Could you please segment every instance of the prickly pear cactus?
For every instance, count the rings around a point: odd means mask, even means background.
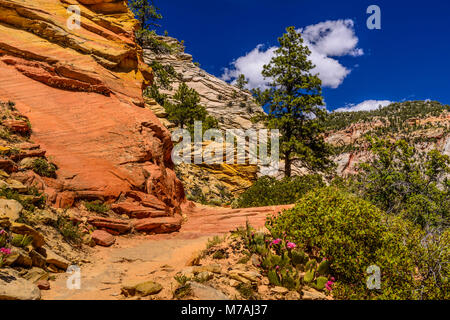
[[[326,284],[328,280],[328,278],[322,276],[317,278],[315,283],[314,286],[317,290],[324,290]]]
[[[304,282],[309,283],[313,281],[315,276],[315,272],[312,270],[310,270],[306,272],[303,278],[303,280]]]
[[[306,264],[306,270],[311,271],[309,270],[315,271],[315,270],[317,266],[317,262],[313,259],[309,260]]]
[[[330,263],[328,260],[323,260],[319,265],[317,271],[318,274],[324,276],[328,274],[329,273]]]

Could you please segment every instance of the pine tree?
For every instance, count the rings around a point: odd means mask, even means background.
[[[322,134],[324,130],[323,122],[326,112],[322,107],[323,101],[321,87],[321,81],[317,75],[313,75],[312,71],[315,67],[308,58],[311,53],[309,49],[304,43],[300,33],[296,31],[294,27],[288,27],[284,35],[278,39],[280,45],[269,64],[265,65],[262,73],[265,78],[272,79],[267,92],[263,95],[270,110],[268,120],[269,128],[280,130],[280,154],[285,162],[285,176],[291,176],[291,168],[293,160],[298,160],[306,167],[311,170],[328,170],[333,163],[328,159],[332,151],[324,141]]]
[[[246,78],[243,74],[240,74],[236,80],[236,82],[235,86],[241,90],[243,90],[248,83],[248,80]]]
[[[136,38],[138,43],[142,46],[146,38],[150,37],[154,34],[154,30],[150,30],[155,27],[159,27],[161,26],[155,22],[163,18],[159,11],[159,8],[155,6],[153,0],[129,0],[128,2],[130,8],[135,15],[135,18],[140,22],[140,28],[136,32]]]
[[[129,6],[134,13],[136,18],[140,23],[141,29],[146,29],[150,27],[159,27],[159,25],[155,22],[163,18],[159,11],[160,9],[154,5],[154,0],[129,0]]]
[[[217,120],[209,115],[204,107],[200,105],[200,96],[194,89],[190,88],[183,82],[180,85],[173,98],[175,103],[166,102],[165,108],[168,113],[168,119],[182,128],[186,127],[190,130],[193,129],[194,121],[203,121],[203,129],[206,130],[210,128],[217,127]]]

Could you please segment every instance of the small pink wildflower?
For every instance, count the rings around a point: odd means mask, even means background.
[[[288,242],[286,246],[287,246],[288,249],[292,249],[296,248],[296,244],[292,242]]]
[[[0,230],[0,235],[2,235],[6,233],[5,230],[1,229],[3,230]]]
[[[1,248],[0,251],[2,253],[5,255],[7,255],[11,254],[11,249],[7,248]]]
[[[275,269],[278,270],[279,270],[280,267],[277,265]]]
[[[334,283],[334,281],[330,280],[325,284],[325,288],[329,291],[333,290],[332,289],[332,287]],[[334,279],[333,277],[332,279]]]
[[[280,243],[282,240],[278,238],[274,240],[273,239],[272,244],[276,245]]]

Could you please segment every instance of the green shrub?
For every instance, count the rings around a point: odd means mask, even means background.
[[[371,161],[360,165],[361,171],[356,180],[355,192],[366,198],[383,210],[392,214],[398,215],[419,225],[423,228],[428,227],[448,227],[450,223],[450,181],[446,177],[450,172],[450,157],[435,150],[425,153],[421,153],[404,140],[399,140],[393,143],[387,140],[368,137],[369,149],[375,156]]]
[[[11,242],[12,245],[18,247],[22,247],[24,248],[30,245],[33,241],[33,237],[29,235],[27,235],[17,234],[12,237]]]
[[[277,180],[271,177],[265,176],[259,179],[248,189],[242,194],[237,201],[235,206],[241,208],[276,205],[289,204],[293,204],[307,192],[312,189],[319,187],[323,187],[324,183],[320,175],[308,175],[306,176],[286,178],[281,180]]]
[[[37,158],[39,159],[34,160],[32,166],[33,171],[39,175],[45,177],[56,178],[56,173],[57,167],[53,164],[42,158]]]
[[[74,225],[72,221],[70,221],[67,217],[63,216],[59,216],[56,223],[56,230],[57,228],[65,240],[71,243],[78,244],[80,244],[82,240],[82,236],[79,230],[77,225]]]
[[[46,197],[40,193],[34,188],[29,188],[27,194],[22,194],[13,189],[4,187],[4,188],[0,189],[0,197],[3,197],[7,199],[12,199],[17,201],[23,206],[25,210],[32,212],[37,208],[42,209],[45,207],[46,201]],[[31,195],[35,197],[27,197]]]
[[[109,206],[105,204],[101,201],[100,200],[96,200],[94,201],[88,202],[84,202],[84,204],[87,210],[89,211],[98,213],[103,214],[109,211]]]
[[[245,283],[240,283],[236,288],[237,290],[240,294],[245,300],[254,300],[256,299],[255,294],[253,287],[251,283],[243,284]]]
[[[285,237],[304,247],[305,251],[311,254],[316,255],[318,259],[326,258],[332,263],[329,267],[331,273],[337,280],[333,293],[336,298],[371,298],[408,299],[416,297],[414,290],[414,274],[415,266],[411,258],[410,249],[404,242],[405,238],[398,232],[405,229],[402,220],[395,220],[397,228],[385,223],[386,215],[379,209],[367,201],[333,187],[329,187],[310,192],[299,201],[295,208],[286,211],[276,217],[269,218],[266,225],[274,238]],[[382,287],[381,291],[368,290],[366,286],[367,275],[365,270],[372,265],[380,267],[382,274]]]

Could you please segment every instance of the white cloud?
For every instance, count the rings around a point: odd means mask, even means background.
[[[354,31],[354,24],[351,19],[344,20],[328,21],[306,27],[298,30],[302,33],[306,46],[307,44],[311,51],[310,59],[316,66],[312,73],[318,73],[325,87],[337,88],[341,84],[351,71],[345,67],[336,59],[331,57],[353,56],[356,57],[364,54],[363,49],[357,48],[358,40]],[[261,74],[264,65],[269,63],[274,54],[276,47],[272,47],[265,50],[261,44],[250,52],[232,62],[231,69],[226,68],[222,77],[223,80],[228,81],[235,79],[239,74],[243,74],[248,78],[249,82],[248,87],[253,88],[259,87],[264,88],[267,82]]]
[[[244,74],[247,78],[249,82],[248,87],[252,88],[263,87],[266,81],[265,82],[264,78],[261,73],[265,64],[268,64],[274,55],[274,51],[276,50],[276,47],[272,47],[264,51],[263,49],[263,45],[259,44],[255,49],[243,56],[237,59],[232,63],[233,69],[226,68],[221,78],[226,81],[229,81],[236,78],[241,74]]]
[[[386,100],[366,100],[356,105],[352,104],[345,106],[347,107],[336,109],[335,112],[345,112],[364,111],[369,111],[378,109],[380,106],[383,107],[387,106],[393,103],[392,101]]]

